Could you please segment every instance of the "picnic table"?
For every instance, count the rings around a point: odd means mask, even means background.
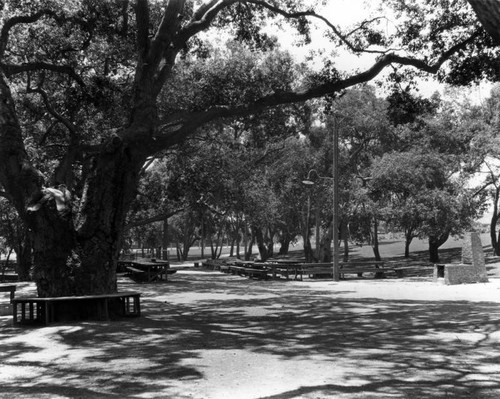
[[[362,277],[364,273],[375,273],[375,278],[384,278],[386,269],[384,261],[366,260],[359,260],[361,261],[356,261],[340,262],[340,273],[345,279],[345,274],[357,274],[358,277]]]
[[[124,267],[131,276],[136,280],[150,282],[162,280],[168,280],[168,275],[176,273],[176,270],[172,270],[168,261],[162,261],[139,259],[137,260],[127,260],[119,261],[120,267]]]
[[[244,275],[251,278],[266,279],[268,278],[268,271],[262,263],[251,261],[235,260],[229,265],[227,265],[227,272],[234,274]],[[222,267],[220,271],[224,271]]]
[[[295,280],[302,279],[302,266],[303,260],[297,259],[270,259],[263,263],[270,271],[274,280],[279,274],[288,280],[293,274]]]

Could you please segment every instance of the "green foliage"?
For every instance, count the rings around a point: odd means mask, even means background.
[[[243,105],[275,91],[284,91],[292,89],[297,79],[298,69],[289,53],[284,51],[276,50],[266,52],[250,50],[237,42],[229,42],[225,49],[216,49],[207,57],[203,59],[187,57],[176,65],[172,81],[164,91],[162,95],[165,112],[182,111],[198,111],[217,106],[226,106]]]
[[[416,122],[417,118],[422,115],[434,112],[438,106],[438,102],[415,95],[412,92],[411,86],[407,85],[405,88],[395,87],[387,98],[389,105],[387,110],[388,116],[392,124],[396,126],[398,125],[412,123]]]
[[[413,2],[392,0],[385,3],[395,11],[395,17],[400,23],[397,31],[391,39],[392,45],[396,47],[399,45],[411,52],[420,52],[423,59],[430,60],[437,59],[443,51],[466,40],[469,35],[475,35],[474,40],[470,40],[466,46],[451,56],[447,66],[439,71],[437,76],[440,81],[456,85],[467,85],[473,82],[479,82],[484,79],[498,80],[498,67],[499,49],[478,22],[476,16],[467,2],[448,0],[428,0]]]

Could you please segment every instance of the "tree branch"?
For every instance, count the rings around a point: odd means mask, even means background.
[[[202,6],[195,12],[191,21],[187,26],[180,30],[177,41],[179,46],[183,46],[189,39],[198,33],[208,28],[221,10],[237,2],[237,0],[213,0]]]
[[[161,22],[153,39],[152,40],[147,59],[147,62],[152,64],[153,66],[157,66],[163,57],[165,50],[167,50],[174,41],[178,29],[180,25],[180,16],[184,7],[185,0],[170,0],[165,11]]]
[[[47,9],[43,9],[34,14],[30,15],[26,15],[18,16],[8,19],[4,24],[1,31],[0,36],[0,60],[4,56],[8,41],[11,29],[17,25],[22,24],[35,22],[45,16],[50,16],[57,20],[59,19],[54,11]]]
[[[246,2],[261,6],[288,19],[297,19],[305,17],[309,17],[317,19],[326,24],[340,40],[343,43],[352,51],[356,53],[364,52],[365,53],[369,53],[382,54],[387,52],[387,50],[382,51],[380,50],[370,50],[358,47],[351,43],[347,38],[358,30],[363,28],[364,26],[381,18],[375,18],[370,21],[366,21],[361,24],[361,26],[345,35],[325,17],[316,13],[315,11],[309,11],[289,12],[269,3],[268,1],[258,0],[249,0]]]
[[[149,24],[150,20],[149,15],[149,6],[147,0],[138,0],[136,7],[137,38],[138,53],[140,58],[141,63],[145,61],[148,52],[149,46]]]
[[[0,59],[2,59],[5,53],[7,46],[11,29],[20,24],[27,24],[36,22],[44,17],[49,17],[56,21],[60,26],[65,22],[72,21],[86,28],[92,25],[87,21],[76,16],[72,16],[68,17],[63,14],[59,15],[54,11],[50,9],[42,9],[35,13],[30,15],[21,15],[10,18],[6,20],[0,32]],[[85,42],[90,42],[90,39]]]
[[[260,6],[274,13],[282,16],[288,19],[298,19],[306,17],[317,19],[323,22],[351,51],[358,53],[362,52],[369,53],[383,54],[388,50],[370,50],[358,47],[351,43],[347,38],[351,35],[368,24],[383,18],[383,17],[374,18],[369,21],[365,21],[356,29],[347,34],[343,34],[338,28],[325,17],[318,14],[314,11],[305,11],[289,12],[267,1],[259,0],[246,0],[244,3],[256,5]],[[239,2],[238,0],[213,0],[198,9],[193,16],[192,22],[179,32],[179,41],[183,44],[193,36],[209,27],[218,14],[221,10]]]
[[[350,87],[372,80],[388,66],[392,64],[411,66],[428,73],[433,74],[437,73],[441,66],[455,53],[469,44],[478,34],[478,32],[462,42],[458,43],[442,54],[434,63],[430,64],[424,60],[399,55],[392,53],[382,55],[370,69],[344,79],[335,81],[293,92],[277,92],[259,99],[252,103],[230,106],[215,106],[205,111],[181,113],[169,116],[168,120],[164,120],[164,127],[167,133],[161,136],[155,137],[154,146],[157,150],[181,141],[199,127],[204,124],[218,118],[250,115],[260,111],[265,108],[273,106],[301,102],[331,94],[340,92]]]
[[[47,110],[53,117],[67,128],[71,135],[76,135],[77,129],[75,125],[71,123],[68,119],[64,117],[55,110],[50,103],[47,93],[42,89],[40,87],[35,89],[31,88],[28,82],[27,93],[34,93],[40,95],[44,103]]]
[[[72,67],[64,65],[56,65],[44,62],[30,62],[32,63],[14,64],[10,64],[0,63],[0,67],[5,73],[9,77],[13,75],[25,72],[40,71],[45,70],[67,75],[72,78],[83,88],[85,88],[85,83]]]

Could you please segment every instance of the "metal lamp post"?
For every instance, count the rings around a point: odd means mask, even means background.
[[[338,228],[339,214],[339,184],[338,161],[338,153],[339,149],[338,142],[338,134],[337,117],[334,118],[333,141],[333,178],[320,176],[315,169],[310,170],[307,176],[307,179],[302,181],[302,183],[308,186],[316,184],[310,179],[311,172],[315,172],[318,177],[324,179],[331,179],[333,182],[333,212],[332,229],[333,251],[332,257],[333,259],[333,277],[334,281],[340,281],[339,252]]]
[[[337,120],[336,116],[334,120],[333,143],[333,224],[332,228],[333,250],[333,277],[334,281],[340,281],[339,253],[338,226],[339,214],[339,184],[338,161],[338,152],[339,148],[338,143],[338,131]]]

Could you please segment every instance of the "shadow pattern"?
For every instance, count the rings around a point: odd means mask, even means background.
[[[121,279],[121,289],[142,290],[143,317],[107,323],[91,322],[54,325],[37,329],[13,328],[8,318],[1,318],[0,397],[11,398],[113,398],[136,397],[179,398],[218,398],[197,391],[193,388],[207,377],[205,368],[196,366],[204,354],[213,351],[244,351],[258,355],[272,356],[282,362],[317,360],[325,367],[331,367],[331,378],[317,378],[262,397],[248,392],[245,397],[276,399],[303,398],[500,398],[500,309],[498,303],[457,301],[408,301],[342,297],[342,284],[333,284],[328,290],[282,281],[257,281],[217,273],[195,272],[178,272],[174,282],[137,285],[125,279]],[[243,374],[252,377],[252,369]]]

